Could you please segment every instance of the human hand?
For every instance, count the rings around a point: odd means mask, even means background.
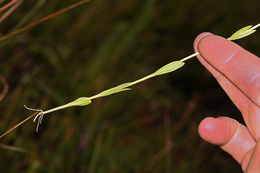
[[[225,91],[240,111],[246,124],[246,127],[230,117],[221,117],[215,118],[209,117],[204,119],[200,124],[198,130],[201,137],[206,141],[213,144],[218,145],[225,151],[231,155],[237,161],[241,164],[243,171],[249,173],[260,172],[260,91],[260,59],[256,56],[247,51],[236,44],[221,37],[208,33],[202,33],[194,40],[194,47],[195,51],[201,53],[198,57],[199,61],[205,66],[216,79],[220,85]]]

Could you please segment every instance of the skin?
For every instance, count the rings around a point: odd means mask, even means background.
[[[260,172],[260,91],[260,59],[256,56],[241,47],[233,42],[219,36],[214,35],[210,33],[202,33],[194,40],[194,51],[201,53],[197,58],[206,69],[213,75],[241,113],[245,122],[246,126],[233,119],[224,116],[216,118],[210,117],[205,118],[200,124],[198,128],[199,134],[204,140],[212,144],[218,145],[222,149],[231,155],[241,166],[243,171],[247,173],[253,173]]]

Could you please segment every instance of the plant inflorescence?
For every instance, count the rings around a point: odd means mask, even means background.
[[[115,87],[111,88],[93,96],[89,97],[81,97],[73,101],[61,106],[53,108],[49,110],[43,111],[38,109],[34,110],[39,112],[34,119],[35,122],[38,117],[39,117],[36,132],[38,129],[38,127],[42,120],[43,116],[47,114],[52,112],[70,107],[77,106],[85,106],[91,104],[93,99],[94,99],[107,96],[121,92],[131,90],[129,87],[144,81],[151,78],[165,74],[172,72],[184,66],[186,61],[200,54],[197,52],[195,53],[180,60],[171,62],[172,63],[167,64],[159,69],[153,73],[142,78],[134,81],[121,84]],[[252,34],[256,31],[256,28],[260,27],[260,23],[258,24],[252,27],[252,25],[244,27],[236,32],[231,36],[226,39],[231,40],[235,40],[243,38]]]
[[[172,63],[167,64],[159,69],[153,73],[135,81],[131,82],[124,83],[112,88],[106,90],[93,96],[87,97],[81,97],[73,101],[63,105],[44,111],[40,109],[35,109],[29,108],[25,106],[28,110],[35,111],[36,113],[30,116],[9,130],[1,136],[0,137],[1,138],[5,136],[7,134],[26,121],[33,117],[34,117],[33,123],[34,122],[38,119],[38,123],[37,126],[36,131],[38,131],[39,126],[41,123],[44,115],[63,109],[70,107],[79,106],[86,106],[92,103],[93,100],[98,98],[107,96],[121,92],[130,90],[132,86],[139,83],[151,78],[169,73],[174,71],[184,66],[186,61],[200,54],[198,53],[200,52],[196,52],[180,60],[171,62]],[[252,25],[244,27],[236,32],[231,36],[226,39],[231,40],[235,40],[243,38],[250,35],[255,32],[258,27],[260,27],[260,23],[258,24],[252,27]]]

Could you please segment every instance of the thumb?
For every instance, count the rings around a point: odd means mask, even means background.
[[[199,133],[200,136],[206,141],[212,144],[219,145],[222,149],[228,153],[238,162],[242,165],[242,169],[245,170],[245,167],[246,168],[252,153],[251,151],[252,149],[255,145],[255,141],[250,134],[247,128],[246,127],[235,120],[227,117],[222,117],[216,118],[208,117],[203,120],[200,124],[198,129]]]

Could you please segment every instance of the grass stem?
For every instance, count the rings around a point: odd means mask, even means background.
[[[7,135],[8,134],[21,125],[33,117],[37,114],[39,113],[37,112],[34,113],[25,119],[14,126],[10,129],[0,136],[0,139]]]
[[[198,53],[200,52],[197,52],[193,54],[184,58],[179,61],[182,61],[183,62],[188,60],[200,54]]]

